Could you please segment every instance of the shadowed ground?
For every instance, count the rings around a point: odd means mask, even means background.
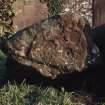
[[[34,70],[28,70],[31,68],[27,68],[22,65],[21,66],[19,71],[19,67],[17,71],[16,67],[17,68],[16,66],[18,66],[16,62],[13,62],[9,60],[8,64],[7,65],[9,77],[7,78],[11,81],[15,81],[14,80],[18,82],[16,83],[21,83],[25,78],[26,80],[26,82],[30,84],[35,84],[33,83],[41,85],[42,83],[42,86],[46,87],[47,86],[52,86],[56,88],[61,89],[61,87],[63,87],[68,91],[79,91],[83,90],[91,94],[94,94],[97,98],[105,96],[105,68],[103,64],[102,63],[98,64],[100,63],[93,65],[89,65],[91,66],[87,68],[87,70],[81,73],[76,73],[72,74],[62,75],[58,76],[58,78],[54,80],[49,79],[42,76],[37,72]],[[23,67],[23,71],[22,69]]]
[[[78,94],[80,95],[80,100],[81,98],[81,96],[84,97],[84,99],[85,97],[88,103],[90,101],[88,99],[92,99],[98,102],[103,98],[105,97],[105,68],[103,64],[99,61],[97,64],[89,66],[87,70],[84,72],[80,73],[70,74],[66,75],[58,76],[58,78],[54,80],[49,79],[42,76],[37,72],[36,71],[26,67],[27,66],[23,67],[25,66],[19,64],[19,66],[17,69],[18,64],[12,60],[8,59],[6,63],[7,70],[3,69],[5,70],[6,77],[4,74],[4,79],[0,79],[0,84],[2,84],[2,86],[6,85],[9,80],[13,85],[15,80],[15,84],[19,85],[24,82],[23,81],[25,78],[27,86],[28,85],[39,85],[39,87],[41,86],[43,88],[50,87],[54,87],[56,89],[61,90],[63,87],[65,91],[72,92],[76,92],[73,94],[78,95],[75,97],[79,97]],[[30,92],[30,94],[26,97],[28,97],[32,96]],[[89,97],[87,98],[86,97],[87,95],[88,92]],[[98,105],[96,104],[88,104],[91,105]],[[5,67],[5,64],[1,64],[4,65]],[[36,94],[34,93],[32,93],[32,94]],[[20,70],[19,68],[20,66]],[[86,105],[88,105],[87,103]]]

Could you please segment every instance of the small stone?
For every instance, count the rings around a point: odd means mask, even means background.
[[[67,12],[71,10],[69,8],[64,8],[66,9],[63,11]]]
[[[64,51],[62,50],[58,50],[59,53],[62,53]]]
[[[68,62],[65,62],[65,65],[68,65]]]
[[[42,74],[43,72],[43,70],[41,69],[39,69]]]
[[[40,51],[40,48],[37,48],[36,51]]]

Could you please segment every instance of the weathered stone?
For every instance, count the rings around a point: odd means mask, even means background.
[[[23,65],[28,66],[35,69],[35,70],[39,72],[43,75],[50,78],[56,78],[57,75],[68,73],[77,72],[81,72],[86,66],[86,62],[91,62],[92,59],[90,58],[89,61],[86,60],[89,55],[91,57],[91,53],[95,55],[97,55],[98,51],[94,45],[88,37],[88,34],[85,28],[87,24],[83,18],[79,15],[68,12],[68,13],[60,15],[61,16],[55,16],[34,24],[33,25],[22,30],[17,32],[17,33],[1,45],[3,45],[2,48],[3,52],[7,54],[9,57],[13,59],[17,62]],[[91,51],[94,49],[96,51],[95,53]],[[91,46],[90,48],[89,46],[91,43]]]

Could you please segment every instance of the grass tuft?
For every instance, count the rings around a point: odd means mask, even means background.
[[[0,105],[87,105],[88,100],[87,102],[85,99],[85,98],[74,92],[72,92],[60,91],[51,87],[42,88],[41,86],[38,86],[34,84],[35,85],[28,85],[24,82],[19,85],[17,85],[14,81],[14,84],[11,84],[9,81],[7,85],[6,85],[1,89],[0,90]],[[79,99],[80,98],[82,99]]]

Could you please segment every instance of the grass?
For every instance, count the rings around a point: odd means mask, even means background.
[[[49,87],[44,88],[44,89],[36,85],[28,85],[24,82],[22,83],[20,84],[22,85],[17,86],[14,82],[14,84],[9,83],[6,85],[1,89],[0,90],[0,105],[87,105],[85,101],[86,101],[83,97],[78,95],[77,97],[77,95],[76,93],[71,92],[59,91],[53,88]],[[76,94],[75,100],[74,101],[74,97],[75,95],[73,94]],[[79,96],[82,99],[78,99]]]
[[[25,79],[22,83],[18,84],[14,81],[14,83],[12,83],[9,81],[4,85],[0,88],[0,105],[105,105],[105,101],[101,103],[95,103],[95,101],[93,101],[91,95],[86,94],[88,93],[78,92],[67,92],[62,86],[60,90],[58,90],[52,87],[43,87],[36,84],[32,84],[30,85],[25,82]],[[7,68],[5,66],[6,57],[1,51],[0,53],[0,81],[3,80],[5,80],[8,75],[7,72]]]

